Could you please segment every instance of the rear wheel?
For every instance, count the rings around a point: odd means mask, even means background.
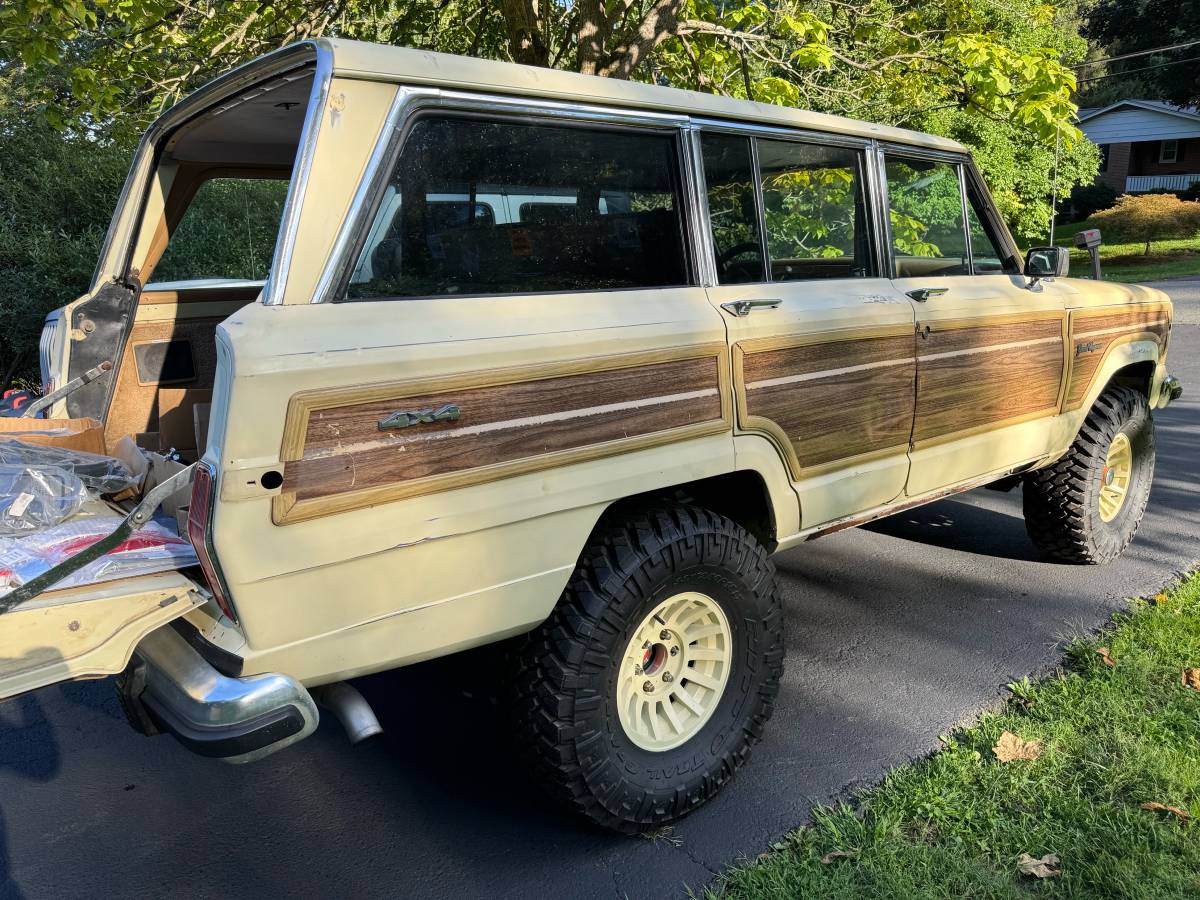
[[[1148,501],[1155,463],[1153,422],[1146,397],[1132,388],[1114,386],[1101,395],[1088,415],[1071,449],[1057,463],[1026,478],[1023,486],[1026,527],[1033,542],[1049,557],[1072,563],[1104,564],[1118,557],[1135,535]]]
[[[701,508],[672,505],[629,515],[596,529],[554,614],[527,638],[518,655],[516,721],[518,744],[549,791],[595,823],[631,834],[682,816],[712,797],[746,760],[772,712],[782,670],[783,642],[780,596],[774,569],[763,547],[738,524]]]

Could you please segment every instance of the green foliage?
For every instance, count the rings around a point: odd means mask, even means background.
[[[155,282],[204,278],[265,279],[271,263],[288,183],[278,180],[222,179],[204,182],[184,216],[151,277]]]
[[[725,874],[718,883],[721,896],[731,898],[1021,898],[1030,896],[1184,898],[1200,893],[1200,850],[1195,821],[1200,812],[1200,692],[1181,684],[1181,671],[1200,662],[1200,576],[1194,575],[1180,587],[1151,601],[1134,601],[1130,612],[1115,617],[1115,630],[1103,639],[1074,642],[1069,651],[1073,669],[1034,684],[1027,680],[1009,685],[1013,697],[1007,708],[943,739],[944,748],[927,760],[893,770],[880,786],[864,795],[859,809],[843,806],[815,811],[812,824],[782,839],[763,859]],[[1004,731],[1042,744],[1041,758],[1001,763],[992,749]],[[1019,873],[1016,862],[1021,853],[1058,855],[1061,875],[1040,882]],[[1167,810],[1142,808],[1153,802],[1175,807],[1191,817],[1190,822]],[[1109,668],[1096,649],[1103,642],[1116,664]]]
[[[114,204],[123,183],[132,147],[128,142],[101,139],[71,131],[59,132],[41,117],[24,118],[10,105],[0,107],[0,383],[6,388],[15,376],[37,383],[36,343],[46,313],[80,295],[88,287]],[[10,100],[20,98],[25,87],[13,78],[0,78],[0,95]]]
[[[1190,238],[1200,233],[1200,201],[1183,201],[1171,194],[1122,195],[1113,207],[1092,215],[1092,221],[1105,235],[1116,239],[1145,242],[1144,254],[1149,255],[1152,241],[1157,240]]]

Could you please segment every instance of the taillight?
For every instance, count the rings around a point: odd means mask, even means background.
[[[236,623],[237,617],[227,593],[224,581],[216,561],[212,543],[212,510],[214,483],[212,470],[205,463],[198,463],[194,478],[187,523],[187,535],[195,550],[208,587],[221,610]]]

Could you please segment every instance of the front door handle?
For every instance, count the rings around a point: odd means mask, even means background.
[[[721,308],[737,317],[744,317],[756,309],[771,309],[779,307],[782,302],[779,298],[764,298],[762,299],[744,299],[726,302],[721,304]]]
[[[949,289],[945,287],[931,287],[929,288],[919,288],[908,291],[906,295],[913,300],[919,302],[926,302],[929,298],[946,294]]]

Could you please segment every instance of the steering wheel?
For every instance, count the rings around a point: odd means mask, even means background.
[[[743,241],[728,248],[719,255],[716,260],[717,267],[722,274],[726,274],[726,268],[729,262],[738,255],[752,250],[761,253],[761,245],[756,241]]]

